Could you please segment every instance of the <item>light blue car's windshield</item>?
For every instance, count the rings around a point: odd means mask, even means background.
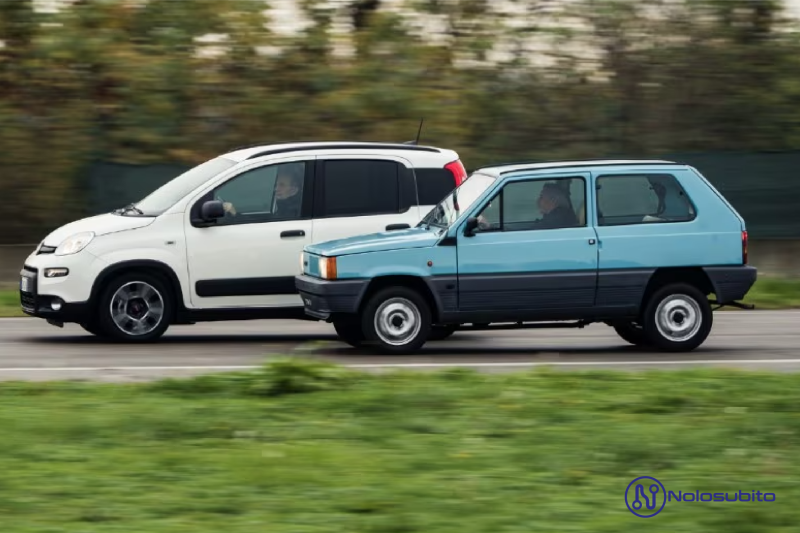
[[[180,200],[215,176],[235,165],[235,161],[222,157],[217,157],[192,168],[168,182],[137,203],[136,206],[143,214],[156,216],[164,212]]]
[[[483,194],[485,190],[495,182],[496,178],[483,174],[473,174],[439,203],[422,221],[421,224],[447,228]]]

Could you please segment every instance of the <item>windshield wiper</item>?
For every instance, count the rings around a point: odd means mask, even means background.
[[[119,214],[123,214],[127,212],[132,211],[140,215],[144,215],[143,211],[136,207],[135,203],[132,203],[122,208],[120,208],[114,211],[114,213]]]

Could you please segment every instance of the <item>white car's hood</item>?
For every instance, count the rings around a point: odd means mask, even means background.
[[[75,221],[61,227],[52,232],[44,239],[44,243],[48,246],[57,246],[67,238],[78,233],[93,231],[97,236],[145,227],[152,223],[156,219],[151,217],[125,216],[116,215],[108,213],[95,216]]]

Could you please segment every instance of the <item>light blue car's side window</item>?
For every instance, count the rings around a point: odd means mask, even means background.
[[[586,225],[585,207],[586,195],[586,181],[581,177],[563,177],[565,178],[538,179],[512,182],[505,185],[484,209],[478,217],[479,231],[525,231],[541,229],[552,229],[582,227]]]
[[[645,175],[608,175],[597,177],[597,205],[599,226],[607,226],[692,221],[696,215],[695,209],[691,201],[674,176],[667,174],[649,174]]]

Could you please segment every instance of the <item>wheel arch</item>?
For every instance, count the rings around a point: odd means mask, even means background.
[[[655,270],[651,275],[645,288],[639,307],[640,315],[646,308],[652,295],[661,288],[672,283],[686,283],[695,287],[702,293],[707,296],[715,292],[714,286],[706,272],[700,267],[663,267]]]
[[[392,286],[403,286],[416,290],[424,298],[430,309],[432,319],[435,324],[438,320],[440,313],[440,302],[435,292],[431,288],[427,280],[419,276],[411,275],[384,275],[375,277],[367,284],[359,298],[358,309],[358,314],[360,315],[372,295],[382,289]]]
[[[174,306],[175,316],[169,318],[174,321],[185,308],[182,288],[178,276],[170,266],[158,260],[143,259],[141,260],[126,260],[110,265],[101,271],[92,285],[89,302],[92,307],[96,306],[102,292],[109,282],[122,275],[132,272],[141,272],[155,276],[162,280],[172,292],[171,296],[174,298]]]

